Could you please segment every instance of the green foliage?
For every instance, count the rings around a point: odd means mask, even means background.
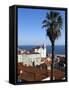
[[[61,17],[60,13],[52,11],[51,10],[48,14],[47,12],[45,19],[42,23],[42,28],[46,28],[44,29],[47,30],[47,35],[52,43],[53,42],[61,35],[62,26],[63,24],[62,15]]]

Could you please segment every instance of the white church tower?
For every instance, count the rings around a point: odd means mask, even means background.
[[[44,46],[44,44],[40,47],[42,48],[41,51],[41,56],[42,58],[46,58],[46,46]]]
[[[41,57],[42,58],[46,58],[46,52],[47,54],[46,48],[47,47],[43,45],[45,44],[41,45],[39,48],[35,48],[35,52],[36,52],[40,53]]]

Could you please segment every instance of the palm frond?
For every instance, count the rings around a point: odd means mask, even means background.
[[[45,19],[42,23],[42,24],[46,23],[46,21]]]
[[[56,36],[57,40],[60,35],[61,37],[61,32],[62,31],[58,30]]]
[[[51,11],[50,12],[46,14],[46,17],[42,24],[43,24],[42,28],[45,28],[47,32],[47,36],[48,36],[51,42],[56,40],[56,38],[57,40],[60,35],[61,37],[61,31],[63,23],[63,21],[62,17],[59,12]]]
[[[46,15],[46,19],[50,20],[50,16],[48,12]]]
[[[41,23],[43,24],[42,28],[44,28],[45,26],[45,28],[50,26],[50,22],[47,20],[45,20]]]
[[[59,26],[59,28],[62,28],[63,22],[63,20],[61,16],[60,15],[57,19]]]

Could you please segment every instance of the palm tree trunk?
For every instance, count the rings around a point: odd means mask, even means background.
[[[52,59],[51,70],[51,80],[53,80],[53,77],[54,73],[53,75],[54,71],[54,42],[52,42]]]

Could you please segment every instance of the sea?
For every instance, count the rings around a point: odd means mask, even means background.
[[[57,54],[64,55],[65,53],[65,46],[63,45],[56,45],[55,48],[55,54]],[[31,50],[33,48],[38,47],[35,45],[21,45],[17,47],[20,49]],[[50,45],[48,46],[46,46],[47,52],[48,54],[51,53],[52,50]]]

